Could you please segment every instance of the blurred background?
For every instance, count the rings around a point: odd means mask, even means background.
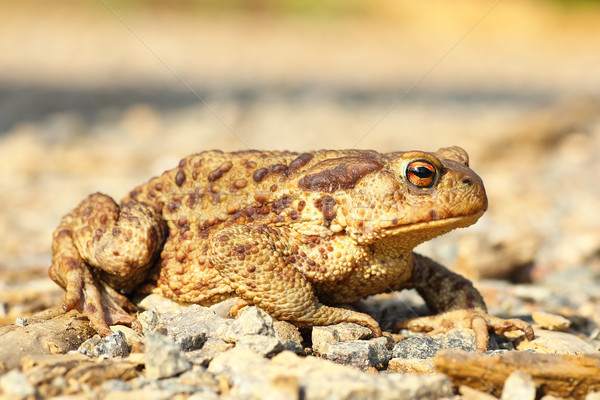
[[[501,278],[516,282],[537,282],[569,269],[588,272],[577,279],[594,282],[600,270],[600,1],[540,0],[431,0],[424,2],[397,0],[219,0],[141,1],[109,0],[87,1],[66,0],[17,2],[0,0],[0,316],[4,321],[56,303],[60,290],[45,275],[50,262],[51,234],[61,217],[88,194],[99,190],[119,199],[133,187],[177,164],[181,157],[204,150],[359,148],[391,151],[416,149],[433,151],[442,146],[460,145],[470,153],[472,167],[484,178],[490,199],[490,211],[473,227],[425,244],[421,250],[471,278]]]

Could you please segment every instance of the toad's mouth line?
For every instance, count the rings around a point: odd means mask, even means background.
[[[394,225],[384,228],[385,232],[416,230],[423,230],[436,228],[444,226],[452,226],[457,228],[470,226],[474,223],[484,214],[485,210],[482,210],[477,213],[440,219],[423,221],[402,225]]]

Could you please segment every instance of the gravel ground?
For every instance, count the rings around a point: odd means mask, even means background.
[[[356,14],[339,5],[331,11],[299,14],[256,9],[208,12],[146,7],[73,6],[68,3],[0,3],[0,272],[0,323],[8,324],[58,304],[61,292],[45,275],[50,259],[50,236],[60,217],[91,192],[100,191],[119,198],[136,185],[172,166],[184,155],[208,149],[236,150],[249,148],[303,150],[323,148],[370,148],[381,151],[418,149],[433,150],[446,145],[460,145],[470,153],[472,167],[483,177],[490,200],[490,210],[475,226],[426,243],[419,250],[475,280],[494,314],[531,317],[532,312],[546,311],[569,318],[571,337],[581,336],[597,351],[600,322],[600,133],[600,31],[597,10],[568,10],[543,2],[501,2],[487,14],[491,6],[464,0],[448,5],[439,0],[426,7],[382,0]],[[380,298],[376,301],[413,304],[403,297]],[[225,373],[214,366],[213,376]]]

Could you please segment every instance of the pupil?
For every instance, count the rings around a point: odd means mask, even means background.
[[[422,166],[416,166],[418,167],[414,167],[411,169],[414,174],[418,177],[423,179],[424,178],[430,178],[433,174],[433,170],[432,172],[429,168]]]

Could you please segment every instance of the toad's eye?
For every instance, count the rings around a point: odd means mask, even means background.
[[[430,162],[426,160],[419,160],[411,162],[407,167],[406,170],[406,176],[409,182],[413,185],[420,188],[426,188],[431,186],[435,183],[436,173],[436,167]]]

